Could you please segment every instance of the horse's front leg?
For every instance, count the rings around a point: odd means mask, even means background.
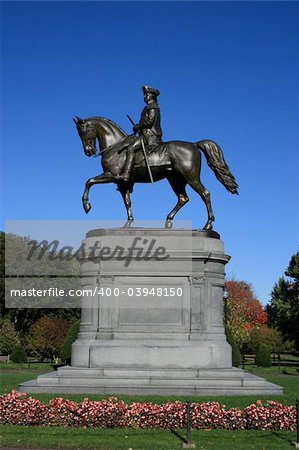
[[[130,226],[134,219],[131,206],[130,189],[127,183],[123,184],[124,183],[118,183],[118,190],[119,190],[121,194],[126,208],[127,214],[127,222],[126,226]]]
[[[83,206],[86,213],[86,214],[90,211],[91,207],[91,206],[88,200],[89,200],[89,191],[91,187],[95,184],[101,184],[113,182],[115,181],[114,177],[110,174],[108,173],[104,173],[102,174],[88,179],[85,185],[85,189],[82,198]]]

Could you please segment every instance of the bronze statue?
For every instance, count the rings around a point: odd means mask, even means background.
[[[102,117],[94,117],[83,119],[76,117],[75,122],[86,156],[102,156],[103,173],[87,180],[84,193],[82,198],[84,210],[87,214],[91,208],[88,198],[89,190],[94,184],[109,183],[115,183],[123,198],[127,213],[127,219],[130,224],[134,220],[132,212],[130,194],[135,183],[146,183],[167,178],[178,199],[177,203],[167,216],[166,222],[170,225],[175,215],[189,200],[185,190],[187,183],[200,195],[207,208],[208,218],[204,228],[208,230],[213,228],[214,215],[211,204],[209,191],[204,187],[200,180],[201,158],[201,150],[204,154],[209,166],[214,172],[217,178],[230,193],[237,194],[238,186],[226,163],[221,149],[218,144],[210,140],[203,140],[193,143],[181,141],[161,142],[162,133],[160,125],[160,112],[157,102],[158,90],[144,85],[144,98],[147,105],[142,112],[140,122],[133,127],[133,133],[139,132],[140,136],[126,134],[120,127],[110,120]],[[97,154],[96,139],[99,143],[101,153]]]
[[[130,116],[128,116],[133,124],[133,130],[134,134],[140,133],[140,137],[137,139],[126,148],[126,161],[122,175],[117,176],[118,179],[122,179],[127,182],[131,177],[135,161],[135,152],[141,149],[143,150],[144,158],[147,163],[147,154],[157,150],[162,141],[162,133],[160,121],[160,110],[157,102],[157,98],[160,93],[157,89],[147,86],[143,86],[144,100],[147,105],[144,108],[141,114],[141,118],[139,124],[134,124]],[[151,170],[149,164],[146,164],[151,178],[152,178]]]

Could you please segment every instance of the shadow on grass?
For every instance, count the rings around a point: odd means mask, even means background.
[[[284,375],[293,376],[299,376],[299,373],[291,373],[286,370],[282,370],[282,372],[280,372]],[[298,368],[297,371],[295,372],[298,372]]]
[[[285,436],[281,435],[278,431],[273,431],[275,430],[271,431],[271,434],[280,439],[284,441],[289,442],[293,447],[293,441]]]
[[[173,434],[178,438],[182,441],[180,442],[186,443],[187,445],[187,441],[186,438],[182,436],[179,432],[174,429],[172,429],[170,430],[172,434]]]

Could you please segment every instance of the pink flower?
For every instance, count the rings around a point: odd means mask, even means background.
[[[6,423],[24,425],[52,426],[57,425],[67,427],[122,427],[145,428],[184,428],[186,424],[186,404],[179,401],[171,402],[160,405],[149,402],[141,403],[135,402],[129,405],[115,397],[111,397],[107,400],[93,401],[86,398],[79,403],[62,398],[54,398],[48,404],[44,404],[38,400],[32,398],[23,393],[13,391],[0,397],[0,423]],[[193,428],[198,429],[202,428],[209,429],[295,429],[296,413],[294,406],[285,406],[274,401],[269,401],[265,405],[259,400],[254,403],[244,409],[232,408],[226,410],[224,405],[217,402],[197,403],[190,403],[190,414]]]

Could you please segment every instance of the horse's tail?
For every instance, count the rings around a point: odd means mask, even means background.
[[[223,153],[221,149],[218,144],[210,140],[202,140],[196,143],[196,144],[204,154],[206,158],[207,162],[209,166],[213,171],[218,180],[222,183],[227,190],[233,194],[238,194],[238,185],[227,164],[225,161]]]

